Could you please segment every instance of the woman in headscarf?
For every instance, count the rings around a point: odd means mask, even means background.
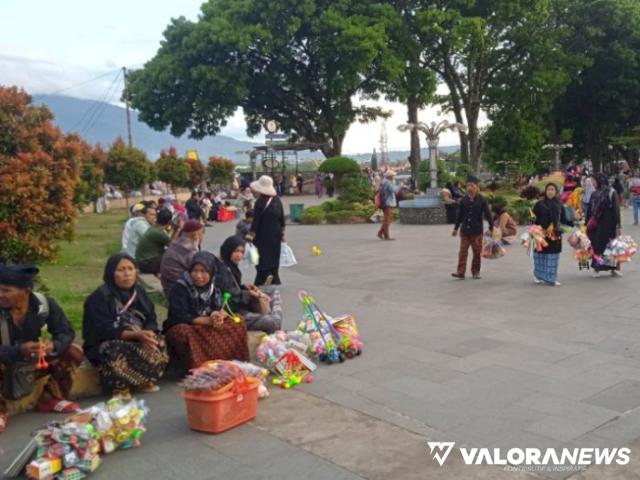
[[[533,212],[535,216],[535,224],[540,226],[545,232],[548,245],[539,252],[533,252],[534,266],[534,281],[537,283],[544,283],[549,285],[558,286],[562,285],[557,280],[557,275],[560,255],[562,248],[562,239],[561,224],[572,226],[572,223],[566,218],[564,208],[558,197],[558,187],[553,183],[546,184],[544,198],[538,201],[534,207]]]
[[[602,255],[609,241],[619,236],[621,231],[620,212],[620,206],[616,192],[609,184],[607,177],[603,174],[596,175],[596,191],[592,194],[587,221],[587,234],[590,239],[594,256],[592,261],[593,275],[598,277],[601,271],[609,270],[612,276],[622,276],[619,263],[615,265],[606,265],[602,264]]]
[[[201,251],[194,256],[187,270],[172,288],[169,299],[169,314],[164,326],[165,335],[170,346],[186,368],[195,368],[210,360],[234,360],[249,361],[246,324],[241,320],[237,323],[223,310],[223,293],[215,284],[217,258],[209,252]]]
[[[220,249],[220,258],[222,262],[220,275],[216,276],[216,283],[223,292],[229,292],[232,296],[231,304],[234,312],[243,315],[248,330],[260,330],[270,334],[280,329],[282,324],[282,313],[281,298],[279,288],[274,286],[265,286],[260,289],[253,285],[243,285],[242,276],[239,265],[244,256],[245,248],[245,240],[238,236],[231,236],[224,241]]]
[[[87,298],[84,305],[83,328],[84,345],[86,357],[99,368],[102,383],[105,388],[126,396],[130,387],[145,392],[152,392],[160,389],[156,384],[163,375],[169,359],[164,338],[159,334],[154,305],[143,288],[138,285],[135,260],[126,253],[118,253],[108,258],[103,277],[104,283]]]
[[[279,276],[279,271],[281,248],[281,243],[284,239],[285,220],[283,207],[275,189],[271,177],[264,175],[257,180],[251,183],[251,190],[259,195],[254,210],[255,215],[249,236],[259,251],[259,262],[257,266],[257,273],[254,284],[258,286],[271,283],[277,285],[281,284]],[[271,277],[271,282],[266,281]]]

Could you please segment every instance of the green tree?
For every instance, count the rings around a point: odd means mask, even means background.
[[[143,188],[144,184],[152,179],[152,165],[148,160],[144,152],[136,148],[127,146],[121,138],[117,138],[108,151],[107,162],[105,169],[105,180],[109,183],[118,187],[122,190],[128,207],[128,199],[132,191]]]
[[[170,185],[175,193],[176,189],[181,187],[185,187],[189,185],[190,181],[191,166],[183,159],[177,156],[177,153],[174,147],[171,147],[168,152],[162,150],[160,157],[156,162],[157,176],[158,179]]]
[[[104,172],[107,161],[107,155],[99,145],[92,147],[85,143],[82,147],[80,170],[80,176],[74,195],[74,204],[80,208],[92,203],[94,204],[94,211],[97,200],[104,195],[105,172]]]
[[[297,2],[286,0],[272,0],[266,5],[261,0],[210,0],[204,4],[198,22],[192,22],[182,18],[174,19],[164,32],[164,39],[156,55],[140,69],[131,72],[129,85],[133,106],[140,111],[139,118],[155,129],[170,128],[172,134],[180,135],[187,131],[194,139],[218,133],[239,106],[244,110],[248,135],[258,134],[267,119],[276,120],[283,131],[292,134],[292,139],[318,143],[325,156],[339,155],[348,128],[355,121],[370,121],[386,113],[381,108],[354,104],[354,96],[374,93],[380,90],[379,77],[388,49],[388,20],[391,10],[385,5],[371,6],[370,0],[308,0]]]
[[[233,182],[235,169],[235,165],[232,161],[221,157],[213,156],[209,158],[207,169],[208,178],[213,185],[217,185],[226,186]]]
[[[191,158],[186,158],[185,160],[190,168],[189,174],[189,178],[187,186],[192,190],[198,187],[204,180],[206,175],[205,168],[201,161],[199,159]]]
[[[320,164],[318,171],[322,173],[332,173],[334,176],[334,184],[337,190],[341,191],[343,177],[348,174],[353,174],[360,173],[361,171],[359,164],[355,161],[347,157],[330,157]]]

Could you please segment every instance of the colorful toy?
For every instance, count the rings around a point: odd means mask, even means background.
[[[192,391],[213,391],[221,389],[233,381],[245,376],[244,371],[239,367],[229,362],[216,360],[207,362],[200,367],[190,370],[189,374],[180,384],[185,390]]]
[[[230,303],[230,301],[232,297],[231,293],[227,292],[223,292],[223,310],[227,313],[228,313],[231,319],[236,323],[240,323],[241,321],[241,317],[234,313],[231,308]]]
[[[325,352],[319,354],[320,361],[329,364],[344,361],[344,357],[338,348],[341,338],[339,334],[333,327],[330,321],[328,321],[311,296],[305,291],[300,291],[298,295],[303,304],[303,308],[313,323],[315,328],[319,333],[325,348]],[[329,331],[325,333],[320,324],[320,320],[323,320]]]
[[[360,338],[359,331],[356,325],[354,316],[346,315],[333,320],[333,326],[338,333],[340,334],[342,339],[339,348],[348,359],[350,359],[361,354],[362,352],[363,344]]]
[[[590,267],[590,262],[593,256],[593,252],[591,247],[591,243],[587,235],[580,228],[572,232],[567,239],[568,243],[574,248],[574,256],[578,262],[578,266],[580,270],[586,269],[587,271]]]
[[[630,262],[637,251],[638,245],[629,235],[618,237],[610,241],[603,253],[603,259],[605,264],[609,266],[615,266],[620,263]]]
[[[313,245],[311,249],[312,253],[314,256],[318,256],[322,255],[322,251],[321,250],[318,246],[314,245]]]
[[[294,350],[289,350],[275,363],[274,368],[279,374],[271,381],[275,385],[279,385],[281,388],[288,389],[301,383],[306,376],[315,368],[315,365],[298,352]]]
[[[48,330],[46,323],[41,329],[39,340],[39,346],[38,359],[36,365],[36,370],[43,370],[48,369],[49,365],[46,359],[46,342],[52,338]]]
[[[502,236],[501,232],[499,228],[494,228],[492,232],[490,231],[485,232],[484,237],[484,243],[482,251],[482,257],[489,259],[495,259],[500,258],[506,255],[506,250],[503,246]]]
[[[540,252],[546,247],[548,246],[548,242],[546,238],[549,232],[545,232],[540,226],[536,225],[531,225],[520,237],[521,243],[527,250],[529,254],[533,251]]]

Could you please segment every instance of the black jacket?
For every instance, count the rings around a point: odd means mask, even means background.
[[[0,345],[0,363],[8,364],[22,359],[21,350],[21,345],[26,342],[38,341],[41,333],[41,329],[46,323],[48,330],[52,336],[55,348],[54,354],[62,354],[71,344],[75,337],[75,332],[64,312],[54,300],[48,297],[49,309],[48,319],[42,318],[38,313],[40,302],[32,293],[29,299],[29,308],[25,318],[20,326],[16,327],[8,310],[0,309],[0,316],[6,316],[9,321],[9,333],[11,346]]]
[[[560,229],[560,224],[573,226],[573,222],[568,221],[565,212],[564,205],[559,201],[551,201],[546,199],[542,199],[535,204],[533,211],[535,218],[535,224],[540,226],[545,232],[552,224],[555,236],[558,238],[554,240],[547,238],[548,246],[544,248],[540,253],[547,254],[556,254],[561,252],[562,248],[562,233]]]
[[[455,225],[456,230],[460,229],[462,235],[483,235],[483,217],[488,222],[490,231],[493,229],[492,218],[488,202],[480,193],[472,200],[467,194],[463,197],[460,203],[457,219]]]

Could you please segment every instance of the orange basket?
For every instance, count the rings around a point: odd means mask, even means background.
[[[234,220],[236,217],[236,211],[232,210],[229,210],[225,208],[220,208],[218,211],[218,216],[217,218],[218,222],[226,222]]]
[[[246,377],[242,380],[235,380],[226,386],[213,392],[198,392],[184,391],[182,396],[185,400],[189,427],[194,430],[210,433],[220,433],[244,423],[255,417],[257,413],[258,391],[261,381],[252,377]]]

